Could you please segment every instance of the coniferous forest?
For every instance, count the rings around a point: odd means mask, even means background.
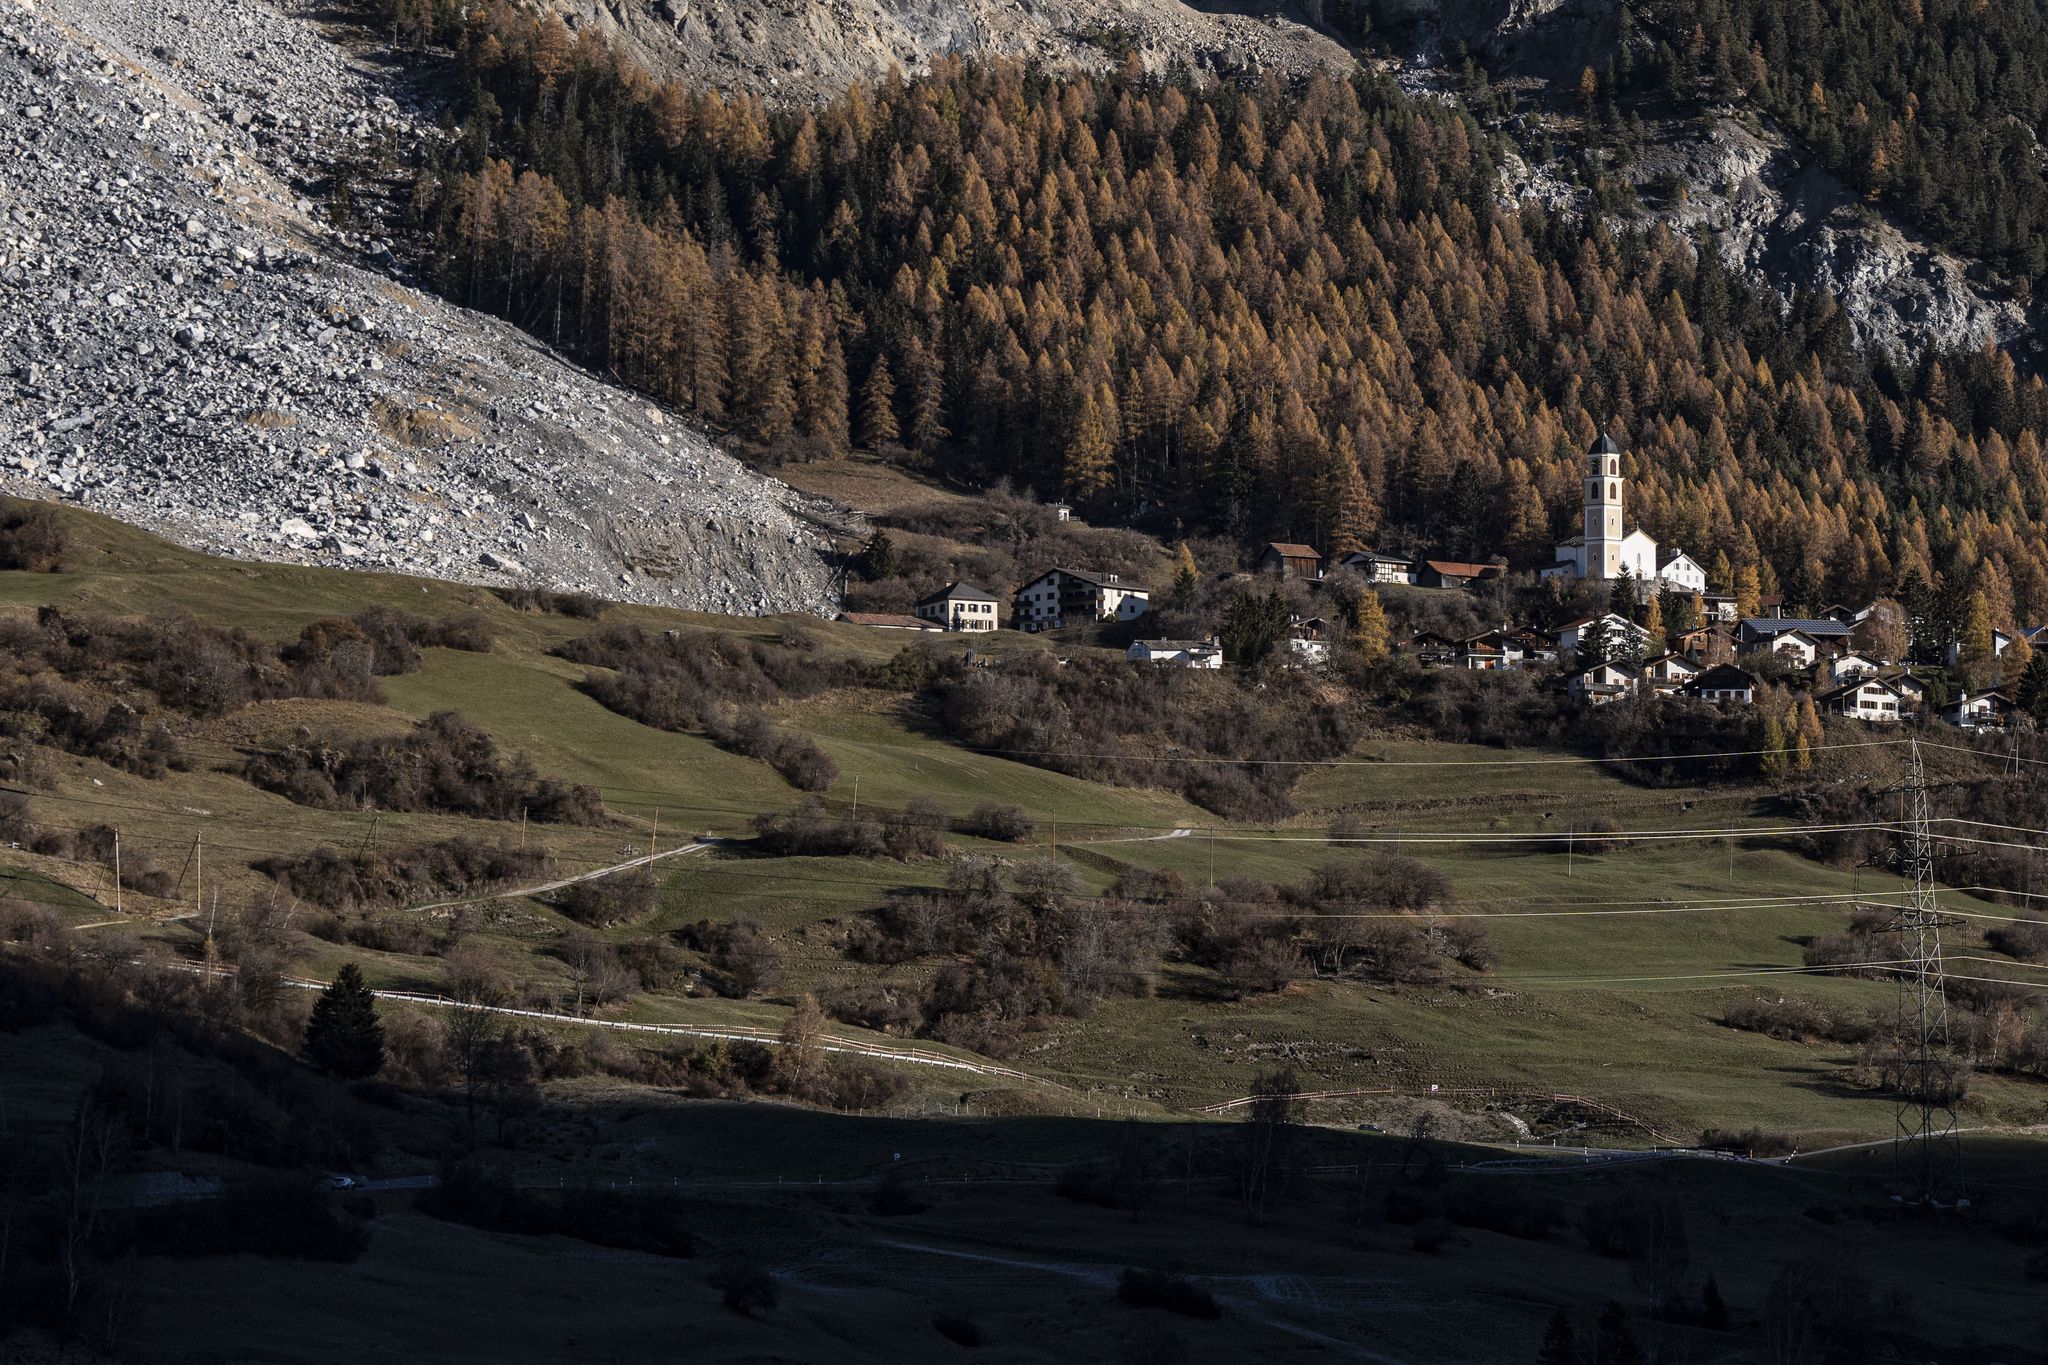
[[[439,25],[469,86],[466,121],[416,194],[446,288],[721,428],[772,460],[877,448],[983,480],[1001,477],[1156,527],[1309,541],[1328,552],[1373,543],[1547,563],[1552,538],[1576,528],[1582,450],[1603,425],[1628,449],[1632,518],[1700,560],[1724,589],[1745,566],[1800,601],[1863,600],[1923,582],[1982,591],[2001,626],[2047,612],[2048,390],[1999,351],[1927,357],[1910,368],[1856,353],[1831,298],[1776,299],[1664,231],[1628,235],[1498,199],[1486,135],[1457,109],[1411,100],[1380,77],[1198,84],[1125,66],[1112,77],[1060,77],[1006,62],[944,64],[927,77],[853,89],[825,108],[785,110],[656,81],[599,41],[500,3]]]

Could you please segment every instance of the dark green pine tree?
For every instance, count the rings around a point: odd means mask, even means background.
[[[1701,1325],[1709,1330],[1724,1331],[1730,1327],[1731,1316],[1719,1289],[1715,1277],[1710,1273],[1702,1288],[1702,1298]]]
[[[1645,1356],[1633,1332],[1626,1309],[1619,1302],[1609,1301],[1602,1310],[1597,1321],[1596,1365],[1645,1365]]]
[[[304,1050],[308,1058],[319,1068],[346,1079],[358,1079],[375,1074],[384,1062],[384,1035],[373,995],[355,964],[346,964],[316,1002],[305,1033]]]
[[[1546,1328],[1537,1359],[1537,1365],[1580,1365],[1575,1331],[1570,1314],[1560,1307],[1552,1316]]]
[[[2020,709],[2034,719],[2037,724],[2048,724],[2048,648],[2033,654],[2020,680],[2014,700]]]

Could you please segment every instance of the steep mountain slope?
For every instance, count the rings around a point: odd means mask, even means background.
[[[572,367],[511,327],[406,287],[394,277],[387,247],[316,219],[309,195],[334,192],[338,168],[376,160],[423,137],[424,114],[388,74],[352,61],[311,23],[316,6],[255,0],[139,7],[120,0],[0,3],[0,275],[9,306],[0,314],[0,487],[73,499],[214,550],[254,557],[389,568],[480,581],[539,581],[700,609],[765,612],[829,607],[828,575],[808,520],[830,510],[754,473],[640,398]]]
[[[1696,41],[1684,30],[1686,6],[1624,5],[1621,0],[1386,0],[1377,6],[1382,23],[1402,38],[1408,84],[1442,88],[1452,80],[1445,54],[1470,52],[1505,86],[1534,106],[1498,124],[1522,155],[1503,169],[1508,190],[1583,212],[1595,198],[1586,180],[1603,170],[1640,198],[1640,207],[1604,209],[1623,219],[1663,222],[1717,244],[1727,262],[1789,297],[1800,288],[1825,290],[1840,299],[1857,342],[1916,357],[1927,349],[1971,348],[1988,341],[2034,347],[2029,310],[2013,297],[1974,278],[1972,262],[1936,244],[1914,225],[1871,203],[1773,118],[1760,90],[1719,92],[1724,98],[1674,104],[1661,89],[1612,90],[1615,71],[1646,68],[1662,54]],[[1630,155],[1582,156],[1588,129],[1609,108],[1641,123],[1629,131]],[[1585,106],[1576,85],[1588,71],[1595,74],[1601,113]]]
[[[834,96],[851,84],[881,78],[893,65],[912,73],[947,55],[999,55],[1033,59],[1055,68],[1102,68],[1127,49],[1154,71],[1178,61],[1199,72],[1247,66],[1296,72],[1318,64],[1341,68],[1352,64],[1347,51],[1312,20],[1325,6],[1318,2],[1190,3],[1172,0],[786,0],[767,5],[743,0],[545,0],[572,27],[596,29],[657,72],[728,91],[745,91],[778,101],[820,100]]]

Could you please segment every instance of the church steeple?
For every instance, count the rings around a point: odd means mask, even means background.
[[[1585,577],[1612,581],[1621,575],[1624,528],[1623,503],[1623,477],[1620,470],[1620,448],[1603,430],[1588,451],[1588,468],[1585,482],[1584,533]]]

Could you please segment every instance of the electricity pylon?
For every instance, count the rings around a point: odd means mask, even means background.
[[[1895,1120],[1894,1171],[1898,1197],[1906,1203],[1932,1207],[1966,1206],[1960,1137],[1954,1108],[1959,1080],[1952,1052],[1940,935],[1945,919],[1936,905],[1928,791],[1917,739],[1911,743],[1906,796],[1906,841],[1902,870],[1906,903],[1892,925],[1904,940],[1907,958],[1900,968],[1900,1002],[1895,1079],[1902,1097]]]

